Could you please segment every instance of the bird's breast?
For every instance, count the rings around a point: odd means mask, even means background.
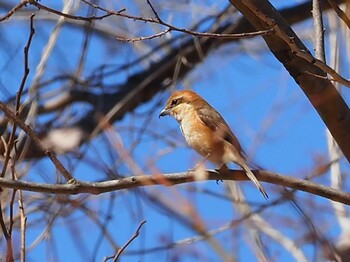
[[[198,125],[198,124],[195,123],[195,121],[181,121],[181,130],[186,140],[191,147],[197,147],[197,144],[203,141],[203,133]]]
[[[181,121],[180,126],[183,134],[188,144],[201,155],[211,161],[215,163],[221,163],[222,147],[222,140],[219,141],[212,130],[199,122],[193,121]]]

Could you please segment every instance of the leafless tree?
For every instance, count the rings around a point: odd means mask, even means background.
[[[350,113],[346,101],[349,97],[350,27],[350,2],[343,0],[288,1],[288,6],[277,1],[264,0],[216,2],[176,1],[121,1],[87,0],[41,1],[29,0],[15,1],[5,0],[0,3],[1,66],[0,83],[0,121],[1,189],[0,216],[2,257],[4,261],[33,259],[64,260],[69,252],[77,259],[92,261],[136,258],[147,261],[162,253],[163,260],[176,261],[192,256],[200,260],[232,261],[244,260],[246,255],[259,261],[278,261],[286,257],[301,261],[320,260],[345,261],[350,250],[348,205],[350,198],[348,181],[350,154]],[[271,198],[268,202],[246,193],[250,184],[233,182],[247,180],[244,172],[235,169],[220,173],[204,168],[200,159],[189,149],[181,160],[174,161],[180,150],[186,146],[178,130],[157,119],[159,110],[173,89],[194,87],[214,95],[222,84],[213,82],[220,76],[227,83],[233,79],[228,74],[232,63],[238,64],[247,55],[261,61],[253,69],[260,71],[279,66],[285,81],[306,95],[301,97],[309,102],[296,107],[299,113],[295,115],[288,113],[301,96],[283,96],[265,107],[269,112],[261,122],[261,127],[254,131],[241,120],[238,127],[253,133],[249,155],[252,159],[262,145],[269,143],[267,136],[288,138],[288,132],[306,108],[313,108],[329,132],[324,142],[328,147],[329,152],[309,153],[308,157],[314,161],[312,167],[295,167],[299,173],[293,177],[282,172],[278,153],[268,155],[275,162],[276,172],[258,167],[254,172],[259,180],[266,182]],[[233,102],[232,95],[222,96],[219,102],[241,119],[239,106],[256,107],[252,98],[267,90],[280,89],[276,83],[269,81],[250,88],[244,82],[226,84],[225,93],[248,89],[248,97],[241,96]],[[284,118],[287,124],[273,133],[269,133],[278,118]],[[211,90],[200,89],[206,82],[214,83]],[[175,165],[179,173],[164,172]],[[287,147],[283,152],[293,162]],[[208,205],[214,211],[202,210]],[[204,246],[212,251],[202,252]],[[300,144],[303,135],[300,129]]]

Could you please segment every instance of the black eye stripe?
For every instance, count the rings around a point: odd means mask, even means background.
[[[178,104],[179,100],[180,99],[173,99],[171,103],[171,105],[175,105]]]

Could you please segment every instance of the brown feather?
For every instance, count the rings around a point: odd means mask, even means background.
[[[207,103],[204,107],[197,109],[197,112],[199,117],[203,123],[209,127],[214,131],[224,140],[228,142],[233,145],[238,152],[243,153],[242,150],[241,146],[237,138],[233,133],[221,115],[213,108],[208,104]]]
[[[268,197],[262,186],[248,166],[245,155],[239,142],[221,115],[206,101],[193,91],[187,90],[174,92],[168,100],[166,106],[162,111],[160,116],[171,115],[179,122],[182,131],[188,144],[200,154],[210,161],[218,165],[224,165],[230,162],[234,162],[243,168],[249,179],[253,182],[266,199]]]

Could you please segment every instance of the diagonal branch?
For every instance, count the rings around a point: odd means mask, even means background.
[[[327,0],[327,1],[332,8],[336,13],[343,21],[347,26],[350,30],[350,19],[346,14],[338,5],[336,2],[337,1],[331,0]]]
[[[317,61],[308,50],[291,28],[287,22],[267,0],[238,1],[230,0],[231,4],[236,7],[257,30],[269,29],[272,25],[276,33],[272,35],[264,35],[263,37],[271,51],[289,72],[304,92],[328,128],[347,159],[350,163],[350,141],[349,137],[350,123],[350,110],[344,100],[329,79],[321,78],[316,76],[326,76],[327,72],[323,70],[317,65]],[[297,54],[303,54],[309,58],[314,58],[310,60]]]
[[[118,259],[126,248],[133,240],[139,236],[140,232],[140,231],[142,227],[146,222],[146,220],[143,220],[139,225],[135,233],[134,234],[127,242],[123,247],[119,249],[116,255],[114,256],[113,261],[118,261]]]
[[[84,94],[68,95],[72,97],[63,103],[59,103],[58,107],[54,107],[49,110],[61,110],[66,106],[71,103],[82,101],[89,102],[94,108],[68,128],[79,129],[84,136],[80,137],[79,145],[85,143],[89,133],[94,131],[99,120],[94,117],[97,111],[103,115],[108,115],[111,122],[122,119],[126,113],[132,111],[139,106],[149,101],[159,92],[170,86],[168,79],[171,79],[175,71],[177,72],[177,81],[185,78],[189,72],[199,64],[214,50],[225,44],[234,42],[237,39],[226,39],[218,38],[199,37],[195,40],[191,38],[183,40],[179,46],[172,49],[158,61],[145,70],[132,75],[122,84],[118,86],[118,91],[114,93],[96,94],[85,92]],[[311,1],[306,2],[292,7],[282,9],[278,12],[286,19],[289,24],[297,23],[310,18],[311,12]],[[221,26],[209,33],[219,34],[223,33],[228,34],[236,34],[252,32],[256,31],[248,21],[243,17],[237,21],[234,26],[230,23]],[[31,145],[24,155],[25,158],[41,158],[45,155],[34,145]],[[62,127],[60,130],[52,129],[42,135],[44,140],[49,138],[51,132],[67,132]],[[321,74],[314,74],[311,83],[322,82]],[[331,8],[328,4],[322,5],[323,11]],[[6,125],[5,121],[0,121],[0,130]],[[0,143],[0,153],[4,153],[4,149]],[[315,72],[305,72],[311,75]],[[345,0],[341,0],[339,2],[345,2]],[[274,33],[269,37],[274,37]],[[200,55],[197,50],[201,50]],[[186,60],[186,64],[181,62]],[[339,118],[336,113],[335,118]],[[70,151],[64,151],[63,154]],[[317,81],[313,79],[319,78]]]
[[[7,117],[13,121],[15,125],[19,126],[34,142],[40,149],[43,153],[49,157],[55,166],[58,171],[64,176],[68,183],[75,183],[76,181],[70,174],[68,171],[63,165],[57,158],[55,154],[44,145],[36,134],[29,125],[26,124],[20,119],[10,110],[7,108],[8,107],[1,102],[0,103],[0,110],[4,112]]]

